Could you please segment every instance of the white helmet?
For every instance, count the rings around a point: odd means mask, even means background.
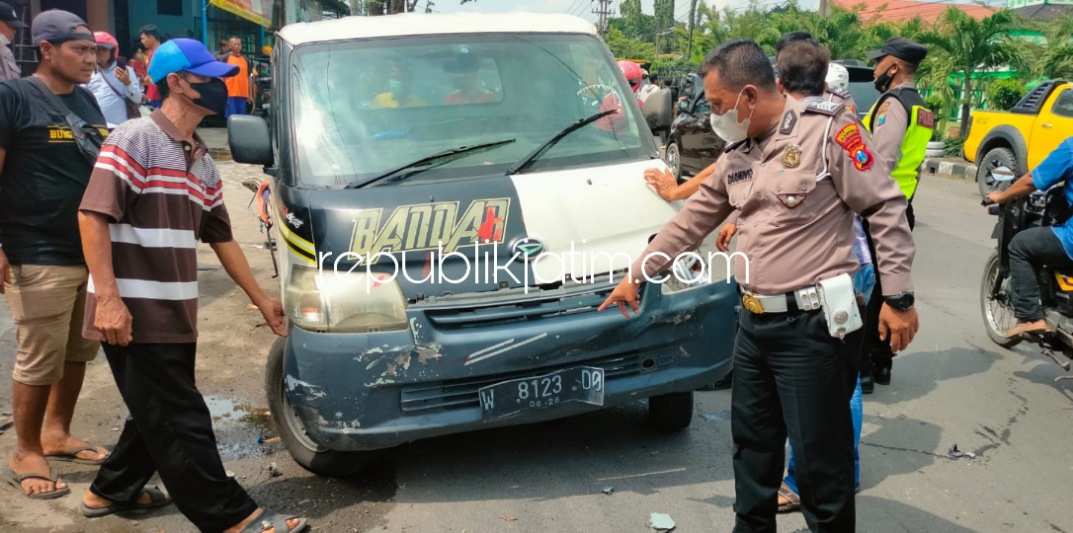
[[[826,81],[831,90],[846,91],[848,90],[849,82],[849,72],[843,65],[835,63],[830,63],[825,82]]]

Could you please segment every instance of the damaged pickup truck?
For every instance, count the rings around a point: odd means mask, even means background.
[[[644,168],[664,165],[625,79],[591,23],[563,15],[405,15],[291,24],[280,31],[273,50],[272,123],[255,116],[230,117],[229,140],[235,161],[265,166],[275,233],[279,243],[281,291],[290,333],[270,348],[266,380],[271,412],[286,448],[300,465],[320,475],[343,477],[356,472],[384,450],[414,440],[492,427],[540,422],[647,398],[652,424],[668,432],[688,427],[693,417],[693,391],[729,374],[739,296],[725,255],[713,253],[679,257],[663,281],[644,284],[639,314],[626,320],[617,312],[596,310],[654,235],[682,206],[665,202],[641,179]]]

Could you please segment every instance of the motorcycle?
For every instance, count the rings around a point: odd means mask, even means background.
[[[981,205],[988,206],[988,213],[998,217],[991,237],[997,240],[997,248],[987,260],[981,285],[981,307],[986,331],[991,340],[1000,346],[1010,349],[1025,340],[1039,345],[1043,354],[1068,372],[1073,357],[1073,272],[1063,272],[1043,264],[1035,270],[1041,293],[1041,302],[1046,321],[1055,328],[1053,332],[1006,338],[1005,333],[1017,323],[1012,303],[1012,286],[1010,278],[1009,246],[1017,232],[1036,227],[1047,227],[1060,224],[1068,217],[1069,208],[1061,184],[1044,191],[1036,191],[1027,196],[1012,200],[1002,205],[997,205],[985,198]],[[992,177],[1005,189],[1016,177],[1013,171],[1005,167],[1000,167],[992,171]],[[1073,379],[1073,375],[1055,379]]]

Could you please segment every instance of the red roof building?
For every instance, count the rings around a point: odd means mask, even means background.
[[[995,12],[994,8],[971,4],[960,4],[907,0],[832,0],[833,4],[846,9],[860,9],[862,20],[868,22],[899,22],[919,17],[926,23],[934,23],[942,13],[950,7],[956,7],[977,20],[983,19]]]

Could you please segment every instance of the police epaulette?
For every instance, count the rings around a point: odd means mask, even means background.
[[[852,96],[848,91],[844,91],[836,89],[828,89],[828,92],[844,100],[848,99]]]
[[[748,138],[743,140],[732,143],[728,143],[724,149],[724,153],[728,153],[732,151],[742,145],[748,141]]]
[[[806,111],[817,113],[829,116],[834,116],[846,106],[840,103],[826,102],[809,102],[806,107]]]

